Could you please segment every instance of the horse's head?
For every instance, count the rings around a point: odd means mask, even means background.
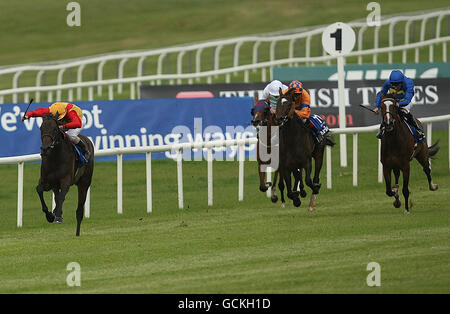
[[[51,114],[47,115],[43,115],[43,121],[40,127],[41,135],[41,143],[42,141],[41,150],[41,156],[48,156],[53,148],[58,144],[62,134],[59,128],[58,117]]]
[[[281,89],[280,87],[280,96],[278,99],[275,116],[276,114],[276,119],[279,125],[282,126],[287,120],[293,116],[293,112],[294,105],[293,107],[294,99],[294,91],[292,88],[288,89],[284,94]]]
[[[267,124],[267,120],[270,114],[270,108],[268,104],[263,100],[258,100],[256,96],[254,100],[254,105],[251,110],[251,114],[254,118],[250,121],[254,127],[258,129],[261,126],[266,126]]]
[[[394,98],[386,97],[381,101],[380,108],[381,114],[383,119],[382,123],[385,127],[386,132],[391,132],[394,128],[395,122],[398,115],[398,105]]]

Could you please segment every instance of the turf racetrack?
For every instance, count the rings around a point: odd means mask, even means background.
[[[322,172],[322,185],[315,212],[307,212],[310,189],[300,208],[295,208],[290,202],[285,208],[271,203],[264,193],[259,192],[256,162],[246,162],[245,171],[244,201],[238,203],[237,162],[214,162],[214,206],[207,207],[206,162],[183,162],[185,210],[177,209],[176,162],[170,161],[153,161],[153,213],[146,214],[145,185],[145,162],[124,162],[124,212],[120,216],[116,211],[116,163],[96,163],[91,194],[91,217],[82,222],[81,237],[75,238],[76,189],[72,186],[64,205],[64,224],[48,224],[41,210],[38,197],[34,190],[39,176],[39,164],[25,164],[24,209],[23,228],[16,228],[17,184],[17,166],[1,166],[0,205],[2,216],[0,223],[0,293],[446,293],[450,292],[449,236],[450,228],[449,194],[450,178],[448,162],[448,134],[435,131],[432,140],[441,139],[441,150],[432,165],[432,175],[439,188],[436,192],[428,191],[426,178],[417,162],[413,160],[410,188],[413,206],[409,215],[391,205],[393,201],[384,194],[384,184],[377,183],[376,154],[377,143],[373,133],[359,135],[359,187],[352,187],[352,168],[339,168],[339,146],[333,147],[333,189],[327,190],[325,166]],[[78,262],[81,268],[81,287],[69,287],[65,281],[70,272],[65,268],[69,262]],[[378,262],[381,268],[381,287],[367,287],[366,279],[370,272],[365,269],[370,262]],[[351,156],[352,138],[348,137],[349,156],[348,165],[352,164]]]

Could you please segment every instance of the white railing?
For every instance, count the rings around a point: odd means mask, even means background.
[[[208,206],[213,206],[213,154],[212,149],[215,147],[239,146],[238,160],[239,164],[238,187],[238,200],[242,201],[244,197],[244,169],[245,153],[244,146],[258,143],[256,138],[245,138],[247,139],[213,141],[207,142],[183,143],[145,147],[123,148],[116,148],[97,151],[94,155],[97,157],[117,155],[117,211],[119,214],[123,213],[123,192],[122,180],[123,174],[122,167],[124,154],[146,154],[146,190],[147,212],[151,213],[153,209],[152,202],[152,179],[151,154],[157,152],[176,151],[178,194],[178,205],[181,210],[184,206],[183,185],[182,162],[182,154],[183,150],[197,149],[207,149],[207,158]],[[24,164],[26,162],[40,161],[40,154],[33,154],[24,156],[6,157],[0,158],[0,164],[18,164],[18,191],[17,214],[17,226],[22,227],[23,207],[23,186]],[[379,125],[365,127],[339,128],[331,129],[332,133],[337,134],[353,134],[353,185],[358,186],[358,134],[361,133],[373,132],[379,129]],[[419,118],[421,122],[426,125],[427,143],[430,147],[432,140],[432,123],[439,122],[448,121],[449,133],[448,153],[450,170],[450,114],[436,117]],[[326,151],[326,174],[327,188],[332,189],[331,147],[327,146]],[[88,219],[90,215],[90,189],[85,204],[85,215]],[[382,183],[382,166],[380,161],[378,161],[378,182]],[[378,144],[378,151],[379,155],[378,160],[380,160],[380,144]]]
[[[4,96],[10,95],[12,103],[17,103],[21,93],[28,102],[28,93],[34,92],[37,103],[41,100],[40,92],[47,91],[47,101],[62,99],[62,90],[67,91],[66,99],[71,101],[83,99],[83,88],[88,88],[88,98],[93,100],[95,92],[98,96],[103,96],[103,86],[108,85],[108,99],[114,98],[114,84],[118,94],[122,93],[124,84],[130,84],[130,93],[134,99],[139,92],[139,84],[147,80],[150,84],[161,84],[164,79],[171,84],[191,83],[205,77],[208,84],[220,76],[225,76],[225,81],[230,82],[232,76],[244,73],[244,81],[248,82],[250,73],[261,70],[261,81],[268,81],[267,73],[273,66],[300,64],[313,65],[318,62],[330,63],[334,58],[327,57],[321,46],[321,35],[325,25],[308,30],[296,30],[292,33],[249,36],[146,51],[123,52],[74,60],[67,60],[41,64],[6,67],[0,68],[0,75],[12,75],[11,88],[0,94],[0,104],[4,102]],[[445,17],[450,18],[450,9],[443,9],[429,12],[382,18],[380,26],[369,27],[365,20],[348,23],[357,31],[357,45],[352,55],[357,57],[357,62],[361,64],[365,55],[372,55],[372,63],[377,63],[380,54],[387,53],[389,63],[393,62],[393,52],[402,50],[402,62],[408,62],[408,52],[404,49],[414,49],[414,62],[420,62],[420,47],[428,46],[428,61],[435,61],[435,45],[442,45],[442,61],[447,62],[447,44],[449,37],[442,37],[442,23]],[[106,63],[116,62],[117,78],[105,80],[107,74],[104,70]],[[34,76],[34,85],[20,88],[20,79],[24,74]],[[96,79],[86,82],[85,71],[87,66],[95,66]],[[56,82],[43,88],[43,80],[47,73],[56,76]],[[374,45],[370,47],[364,47],[364,39],[373,31],[373,38],[369,38]],[[149,72],[143,69],[148,59],[156,65]],[[72,74],[68,83],[67,72],[76,73],[76,82],[73,82]],[[403,38],[395,34],[404,23]],[[125,66],[134,62],[132,71],[126,71]],[[176,60],[176,66],[166,65],[171,60]],[[415,24],[420,24],[420,32],[415,30]],[[312,43],[319,43],[316,49],[312,47]],[[387,42],[387,46],[381,47],[382,42]],[[434,27],[426,25],[435,23]],[[129,77],[125,79],[125,71]],[[426,37],[427,31],[431,34]],[[211,53],[205,54],[210,49]]]
[[[325,55],[327,56],[289,58],[280,60],[264,62],[248,65],[242,65],[231,68],[194,73],[178,74],[163,74],[107,80],[83,82],[49,86],[25,87],[4,90],[0,91],[0,105],[3,101],[5,95],[15,95],[16,101],[19,94],[23,94],[23,102],[28,102],[30,93],[35,92],[35,101],[40,102],[40,92],[47,92],[47,102],[53,102],[53,93],[56,92],[56,99],[60,99],[60,96],[63,90],[68,90],[68,101],[74,101],[74,96],[73,89],[79,90],[83,88],[88,88],[88,101],[94,101],[94,91],[95,87],[100,88],[107,85],[109,100],[114,100],[114,87],[125,84],[130,84],[130,99],[136,99],[136,93],[139,89],[139,84],[145,81],[152,80],[198,78],[211,77],[215,75],[225,75],[229,77],[230,75],[242,72],[247,73],[252,70],[261,70],[262,75],[261,80],[266,81],[266,68],[294,63],[305,62],[309,61],[314,62],[322,62],[334,60],[335,56]],[[345,58],[368,55],[376,53],[389,53],[397,51],[415,50],[421,47],[432,46],[438,44],[445,44],[450,40],[450,36],[428,40],[417,43],[392,47],[364,50],[366,51],[355,51],[347,54]],[[244,81],[248,83],[248,75]]]

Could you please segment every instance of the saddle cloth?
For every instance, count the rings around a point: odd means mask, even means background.
[[[425,135],[419,142],[419,136],[416,129],[408,122],[406,118],[403,118],[403,120],[407,126],[414,139],[415,143],[424,142],[426,139]]]
[[[78,164],[77,162],[78,168],[80,168],[87,164],[87,161],[80,149],[79,147],[72,143],[73,147],[74,146],[76,153],[76,158],[78,162]]]
[[[314,124],[314,125],[323,137],[324,137],[330,132],[329,128],[324,120],[319,116],[315,114],[311,114],[309,118],[309,121]],[[317,135],[313,130],[312,132],[315,137],[317,137]]]

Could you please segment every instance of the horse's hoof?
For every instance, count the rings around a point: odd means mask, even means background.
[[[293,200],[293,204],[295,207],[299,207],[301,204],[301,200],[298,198],[294,199]]]
[[[404,213],[406,214],[410,214],[410,211],[405,209]]]
[[[46,218],[49,223],[53,223],[55,219],[55,215],[53,213],[49,212],[46,213]]]
[[[401,201],[398,199],[396,199],[393,203],[394,207],[396,208],[400,208],[401,204]]]
[[[278,197],[275,195],[271,197],[271,201],[274,203],[276,203],[278,201]]]
[[[261,192],[265,192],[269,189],[268,188],[264,186],[265,187],[261,186],[259,188]]]
[[[305,190],[301,190],[300,192],[300,196],[303,198],[304,198],[308,195],[307,194]]]
[[[430,187],[431,192],[432,191],[436,191],[438,189],[438,185],[436,184],[431,184]]]
[[[283,203],[285,202],[281,203],[281,207],[284,208],[285,208],[285,203]]]
[[[287,193],[289,194],[287,195],[289,199],[294,200],[298,198],[299,192],[297,191],[292,191],[291,193]]]
[[[310,212],[314,211],[315,210],[315,206],[309,206],[308,209]]]
[[[63,223],[63,218],[61,217],[55,217],[54,221],[52,222],[55,223]]]

